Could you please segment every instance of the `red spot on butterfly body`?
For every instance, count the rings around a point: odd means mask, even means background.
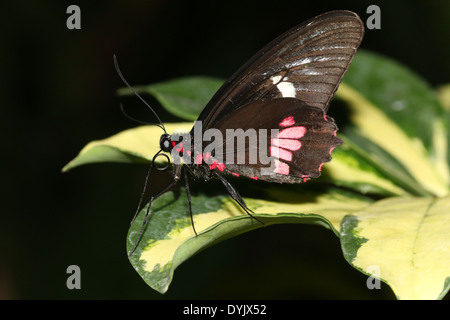
[[[225,164],[223,163],[219,163],[218,162],[217,167],[219,170],[219,171],[223,172],[225,168]]]
[[[225,168],[226,167],[224,163],[218,163],[215,159],[212,164],[209,166],[210,170],[213,170],[217,168],[219,171],[223,172]]]
[[[175,147],[175,151],[179,153],[182,153],[184,150],[183,145],[182,143],[178,143],[178,145],[175,141],[171,141],[172,147],[173,150]]]
[[[202,154],[198,154],[195,158],[194,162],[197,166],[202,164],[203,159],[203,155]]]

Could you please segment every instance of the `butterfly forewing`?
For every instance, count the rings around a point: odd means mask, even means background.
[[[258,52],[223,85],[204,109],[198,120],[202,121],[203,132],[213,128],[221,131],[223,138],[222,160],[211,159],[206,168],[211,170],[215,169],[266,181],[296,183],[320,176],[322,164],[331,160],[331,151],[343,142],[336,136],[337,127],[333,119],[326,115],[330,101],[333,97],[363,37],[364,29],[362,22],[356,14],[346,11],[333,11],[321,15],[291,29],[274,40]],[[259,141],[244,140],[244,146],[236,146],[230,151],[224,147],[234,141],[227,138],[227,130],[266,130],[266,139]],[[259,158],[262,146],[271,159],[269,174],[267,172],[268,165]],[[281,138],[269,136],[272,129],[279,130],[280,135],[292,134]],[[241,134],[241,139],[246,139],[246,134]],[[251,155],[258,154],[257,161]]]
[[[364,29],[362,22],[356,14],[346,11],[333,11],[321,15],[293,28],[277,38],[262,49],[232,76],[219,90],[205,108],[199,118],[203,123],[203,129],[214,127],[217,121],[231,112],[243,107],[253,101],[280,98],[296,98],[309,105],[317,107],[326,112],[329,104],[363,37]]]

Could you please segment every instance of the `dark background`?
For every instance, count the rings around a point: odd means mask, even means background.
[[[60,169],[90,141],[104,138],[135,125],[121,115],[115,91],[122,85],[112,64],[113,53],[117,55],[123,72],[132,85],[145,84],[190,75],[229,76],[257,50],[287,29],[325,11],[341,9],[356,11],[365,22],[367,5],[376,4],[381,8],[381,30],[367,30],[362,47],[391,57],[410,67],[434,86],[449,82],[450,66],[450,1],[284,1],[135,1],[11,1],[0,4],[1,38],[0,55],[1,187],[0,256],[0,299],[276,299],[393,299],[393,293],[384,283],[381,290],[367,290],[365,276],[344,261],[337,236],[322,227],[302,225],[283,225],[260,229],[226,241],[204,251],[177,268],[171,288],[162,296],[147,286],[129,263],[125,251],[125,237],[141,191],[146,168],[142,166],[111,164],[90,165],[62,174]],[[68,30],[66,9],[72,3],[81,7],[82,30]],[[81,290],[68,290],[66,268],[73,264],[81,267]],[[144,121],[155,121],[151,114],[136,101],[127,105],[143,112],[137,115]],[[158,110],[164,121],[178,120]],[[152,180],[157,187],[160,175]]]

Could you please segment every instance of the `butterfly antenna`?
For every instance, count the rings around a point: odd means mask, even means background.
[[[159,117],[152,107],[137,93],[135,89],[131,87],[131,86],[126,80],[120,70],[117,60],[116,55],[113,55],[114,64],[117,72],[118,74],[121,79],[132,92],[149,108],[155,116],[159,122],[159,124],[155,124],[159,127],[166,133],[167,133],[163,124]],[[131,117],[127,116],[127,117],[132,119]]]
[[[125,110],[122,103],[120,103],[120,106],[119,106],[122,113],[126,118],[134,122],[146,125],[155,125],[152,123],[150,123],[139,120],[129,115]],[[156,126],[160,127],[159,125]]]

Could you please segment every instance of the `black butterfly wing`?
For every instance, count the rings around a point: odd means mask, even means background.
[[[310,178],[315,178],[319,176],[323,164],[331,160],[331,151],[343,142],[336,135],[337,127],[333,119],[325,115],[320,108],[310,106],[295,98],[279,98],[266,101],[260,100],[251,103],[230,114],[216,123],[216,127],[224,138],[221,149],[222,158],[216,157],[208,162],[216,161],[223,164],[221,170],[238,176],[242,175],[252,178],[271,182],[288,183],[296,183],[305,181]],[[278,129],[274,133],[269,129]],[[274,115],[267,118],[267,114]]]
[[[363,37],[364,27],[360,19],[355,13],[347,11],[332,11],[318,16],[299,25],[286,32],[267,45],[257,53],[232,76],[216,93],[197,119],[203,121],[203,130],[214,127],[220,119],[254,101],[281,98],[296,98],[311,106],[318,107],[326,113],[329,104]]]
[[[199,116],[203,133],[212,128],[219,130],[224,138],[221,142],[223,155],[220,160],[216,155],[204,157],[206,168],[273,182],[298,183],[319,175],[323,163],[331,160],[330,151],[343,142],[336,136],[337,127],[332,119],[326,115],[328,105],[344,75],[363,37],[364,29],[362,22],[356,14],[348,11],[333,11],[321,15],[295,27],[280,36],[263,48],[233,75],[217,92]],[[231,152],[226,147],[230,142],[227,138],[227,130],[263,129],[267,132],[276,128],[282,135],[288,132],[294,133],[286,139],[269,138],[261,142],[258,135],[258,144],[248,140],[244,146]],[[270,159],[270,166],[259,158],[261,146],[264,146]],[[258,152],[257,161],[251,161],[251,155]],[[203,141],[203,150],[209,144]],[[243,163],[237,158],[244,155]]]

